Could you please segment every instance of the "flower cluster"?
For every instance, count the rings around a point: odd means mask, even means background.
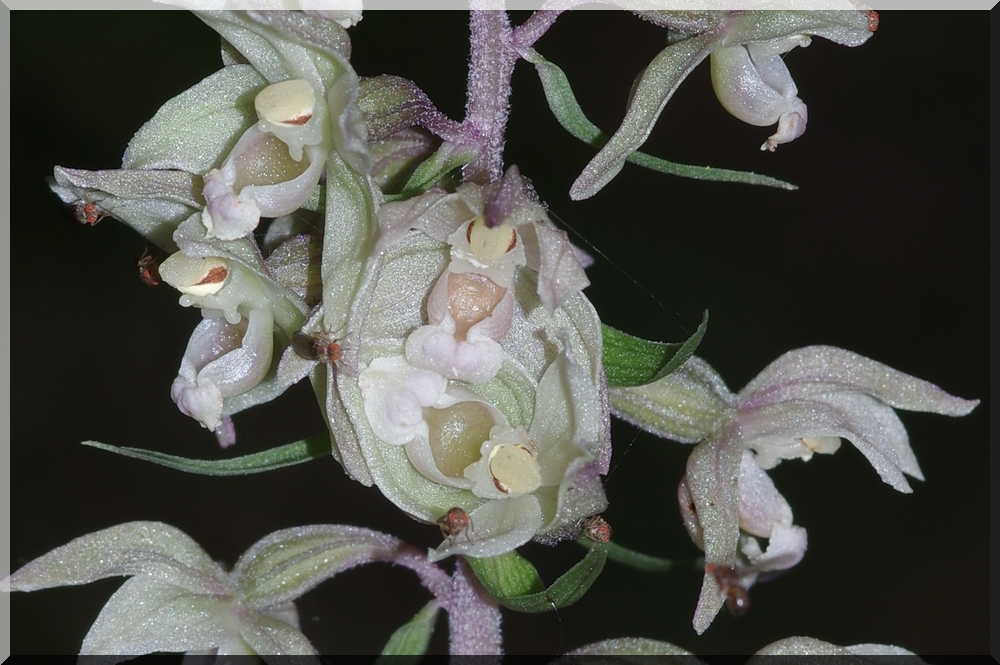
[[[305,12],[198,12],[223,38],[223,69],[169,101],[133,137],[118,170],[84,171],[56,167],[52,188],[89,225],[113,214],[170,254],[157,273],[181,294],[180,305],[202,310],[169,393],[180,410],[216,434],[223,447],[236,442],[231,415],[274,398],[307,377],[325,414],[331,453],[353,480],[377,488],[407,516],[442,529],[443,543],[426,553],[368,529],[326,525],[283,530],[261,539],[227,572],[178,529],[159,523],[133,522],[85,536],[33,561],[3,582],[2,591],[27,591],[121,575],[131,577],[105,606],[83,644],[82,653],[128,655],[165,651],[204,653],[314,655],[292,601],[322,581],[353,566],[385,560],[414,569],[435,598],[397,635],[420,634],[424,650],[439,607],[450,613],[453,653],[500,653],[499,602],[530,611],[575,601],[579,571],[543,590],[533,577],[514,591],[490,584],[486,569],[530,570],[514,550],[531,541],[548,544],[592,534],[588,587],[608,556],[610,528],[599,515],[608,505],[602,482],[611,461],[611,413],[665,438],[694,445],[676,492],[682,518],[691,539],[705,554],[704,578],[693,624],[701,635],[725,602],[745,608],[746,592],[762,573],[790,568],[805,556],[808,535],[766,472],[784,460],[834,453],[846,438],[864,454],[883,480],[902,493],[921,472],[895,408],[964,416],[979,404],[845,350],[817,345],[784,354],[736,394],[707,362],[691,355],[703,332],[682,346],[634,341],[643,352],[618,357],[625,374],[645,377],[608,386],[605,341],[627,336],[604,326],[585,295],[587,256],[573,246],[515,165],[503,170],[502,148],[513,67],[519,57],[536,64],[556,118],[601,148],[569,191],[574,200],[593,196],[633,159],[677,87],[698,64],[710,58],[715,95],[730,113],[749,124],[778,126],[761,148],[769,151],[804,134],[808,113],[782,57],[817,35],[851,47],[864,43],[878,25],[875,12],[646,11],[639,14],[670,31],[667,46],[638,77],[621,127],[606,142],[588,126],[560,71],[531,48],[559,13],[540,12],[514,31],[505,13],[475,12],[468,119],[452,122],[410,81],[386,75],[362,81],[351,66],[348,29],[361,13],[318,10]],[[842,648],[807,638],[789,638],[759,654],[901,655],[901,649],[871,644]],[[687,654],[671,644],[626,638],[590,645],[573,654]],[[313,455],[293,445],[240,458],[245,473],[301,461]],[[197,471],[214,463],[147,454],[149,459]],[[450,576],[436,562],[461,554]]]
[[[363,409],[364,419],[355,418],[361,457],[374,482],[394,502],[416,518],[434,523],[456,506],[468,512],[470,524],[463,536],[447,538],[431,557],[438,558],[461,552],[484,558],[509,551],[534,538],[550,542],[579,534],[578,522],[604,509],[606,503],[599,476],[606,472],[610,454],[598,318],[579,291],[588,282],[564,233],[555,229],[514,166],[501,180],[490,185],[463,184],[454,195],[434,190],[410,200],[380,207],[382,269],[363,301],[367,310],[388,312],[416,325],[385,325],[384,317],[362,322],[356,333],[360,348],[358,376],[338,376],[339,393]],[[440,271],[413,270],[420,256],[424,265],[441,265]],[[391,342],[386,331],[401,331]]]

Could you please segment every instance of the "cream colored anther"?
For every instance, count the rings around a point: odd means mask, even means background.
[[[470,224],[467,231],[467,238],[473,255],[481,261],[488,263],[499,259],[516,246],[516,234],[514,228],[505,223],[493,228],[488,227],[482,217],[476,217]]]
[[[494,480],[494,484],[498,490],[504,493],[525,494],[535,491],[541,485],[540,467],[531,452],[522,445],[501,444],[494,447],[490,452],[488,460],[489,470]]]
[[[160,266],[159,271],[162,279],[181,292],[194,296],[203,296],[215,294],[224,286],[229,273],[229,267],[226,261],[217,257],[199,258],[193,258],[177,252],[164,261]]]
[[[806,437],[801,439],[803,445],[813,453],[830,454],[836,452],[842,443],[839,437]]]
[[[300,126],[306,123],[313,115],[315,103],[315,96],[312,86],[305,80],[298,79],[284,81],[267,86],[255,97],[255,107],[258,115],[261,119],[279,126]]]

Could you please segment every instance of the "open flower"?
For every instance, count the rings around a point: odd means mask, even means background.
[[[340,22],[317,15],[298,15],[282,12],[200,12],[201,18],[213,28],[270,83],[254,97],[254,108],[259,121],[246,131],[221,165],[205,174],[203,223],[210,234],[225,241],[247,236],[257,227],[261,216],[276,217],[294,212],[312,195],[333,147],[347,160],[356,160],[364,131],[360,112],[354,107],[358,86],[357,77],[349,63],[350,42]]]
[[[155,522],[131,522],[83,536],[38,558],[0,582],[0,592],[27,591],[81,584],[122,575],[131,578],[110,598],[83,641],[81,655],[121,656],[110,662],[155,652],[184,652],[224,656],[238,655],[285,656],[314,656],[315,650],[300,629],[294,600],[340,572],[368,563],[389,562],[412,569],[435,597],[413,621],[431,625],[439,607],[449,612],[452,654],[500,654],[500,614],[495,601],[482,588],[466,566],[459,564],[451,577],[429,561],[420,551],[388,535],[362,528],[337,525],[315,525],[284,529],[262,538],[241,556],[228,573],[188,536],[171,525]]]
[[[912,492],[903,474],[923,479],[904,427],[893,408],[958,416],[967,414],[979,403],[954,397],[931,384],[845,350],[815,345],[784,354],[734,396],[721,379],[702,359],[692,358],[679,370],[651,384],[632,388],[612,388],[611,400],[615,414],[663,437],[699,445],[692,451],[678,493],[682,516],[694,542],[705,551],[707,564],[737,569],[742,587],[752,584],[759,572],[793,567],[803,556],[806,546],[805,530],[792,524],[792,512],[765,472],[785,459],[810,459],[814,453],[833,454],[839,447],[841,437],[850,440],[868,459],[883,480],[901,492]],[[714,575],[706,573],[693,624],[699,635],[710,625],[726,598]],[[770,539],[763,550],[754,536]]]
[[[501,283],[510,279],[516,266],[525,265],[538,273],[537,293],[550,313],[569,297],[587,287],[590,283],[566,232],[555,227],[526,179],[521,176],[516,166],[511,166],[499,181],[485,185],[464,182],[453,195],[435,189],[408,201],[383,205],[379,212],[380,233],[379,247],[384,248],[397,242],[411,229],[418,229],[438,240],[451,243],[454,272],[481,272]],[[478,235],[477,248],[472,247],[472,231]],[[464,227],[466,234],[455,233]],[[506,234],[502,243],[500,233]]]
[[[277,373],[292,380],[306,372],[327,385],[323,398],[334,443],[334,455],[354,479],[378,486],[385,496],[414,518],[432,525],[456,507],[470,515],[470,528],[462,535],[447,539],[435,558],[463,552],[485,557],[507,552],[533,539],[552,542],[579,535],[579,521],[602,510],[607,503],[600,480],[610,460],[609,416],[601,352],[601,322],[576,281],[560,279],[571,263],[583,273],[564,234],[553,228],[513,167],[503,181],[489,185],[461,185],[453,196],[438,191],[379,207],[379,236],[355,292],[348,301],[341,290],[324,297],[322,314],[316,313],[302,329],[340,340],[345,353],[334,369],[324,363],[299,362],[286,352]],[[357,235],[357,227],[337,240],[350,244]],[[545,269],[554,283],[542,287]],[[549,251],[540,236],[553,240]]]
[[[369,423],[382,443],[404,447],[411,463],[423,476],[443,486],[466,490],[461,502],[477,506],[468,513],[469,528],[458,537],[449,537],[429,557],[434,561],[460,552],[482,558],[507,552],[535,538],[555,542],[573,532],[581,519],[602,511],[607,506],[599,476],[603,473],[600,458],[604,431],[600,399],[591,375],[578,363],[570,349],[565,347],[556,360],[549,365],[535,390],[534,414],[529,427],[511,424],[501,410],[469,390],[451,385],[437,373],[409,365],[403,357],[377,358],[360,374],[359,382]]]
[[[617,131],[587,166],[569,190],[572,199],[587,199],[605,186],[622,168],[627,157],[645,142],[664,107],[684,79],[706,58],[711,56],[713,86],[723,106],[736,117],[753,125],[766,126],[778,122],[778,129],[761,148],[773,150],[776,145],[793,140],[805,131],[807,112],[781,56],[797,46],[808,46],[811,36],[820,36],[846,46],[856,46],[866,42],[877,25],[868,11],[765,11],[641,12],[645,18],[676,32],[680,37],[655,57],[637,79],[625,117]]]
[[[223,422],[223,418],[255,404],[272,399],[285,388],[274,381],[264,382],[271,370],[276,329],[286,341],[302,322],[305,306],[295,294],[248,267],[224,250],[183,233],[191,230],[191,224],[185,223],[174,237],[188,252],[209,256],[189,256],[182,251],[174,254],[160,265],[161,278],[182,292],[181,305],[202,307],[205,318],[194,330],[182,360],[178,376],[171,389],[171,395],[180,410],[214,432]],[[212,253],[228,254],[228,259]]]

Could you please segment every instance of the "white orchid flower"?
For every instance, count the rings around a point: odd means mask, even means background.
[[[393,538],[361,528],[325,526],[305,527],[277,532],[259,541],[241,557],[231,572],[227,572],[184,533],[172,526],[155,522],[131,522],[83,536],[27,564],[1,583],[4,591],[27,591],[86,583],[117,575],[131,578],[110,598],[84,639],[80,655],[133,656],[156,652],[213,651],[219,655],[314,655],[314,650],[300,630],[293,600],[340,571],[373,560],[391,559],[400,543]]]
[[[683,81],[702,61],[711,56],[713,84],[720,102],[734,116],[753,125],[766,126],[778,122],[778,129],[761,148],[773,151],[775,146],[795,139],[805,131],[807,112],[782,58],[783,54],[798,46],[808,46],[811,36],[820,36],[846,46],[857,46],[867,41],[877,26],[872,11],[734,11],[674,12],[643,12],[644,18],[674,30],[679,37],[654,58],[637,79],[621,126],[586,167],[570,189],[571,199],[580,200],[593,196],[620,172],[627,157],[644,143],[667,103]]]
[[[86,535],[33,560],[0,583],[0,592],[27,591],[82,584],[109,577],[126,576],[130,578],[108,601],[83,641],[80,655],[101,655],[111,663],[154,652],[186,652],[191,655],[260,656],[273,664],[279,656],[304,656],[318,664],[313,646],[301,631],[294,601],[326,580],[350,568],[376,562],[388,562],[411,569],[435,597],[418,616],[433,620],[439,608],[449,613],[451,653],[474,655],[499,654],[501,650],[500,614],[495,600],[485,592],[467,566],[460,563],[451,577],[431,562],[418,550],[389,535],[362,528],[338,525],[313,525],[280,530],[261,539],[241,556],[229,573],[188,536],[171,525],[155,522],[131,522]]]
[[[967,415],[979,402],[953,397],[934,385],[848,351],[832,347],[816,346],[792,351],[778,358],[737,394],[730,393],[719,375],[704,361],[695,357],[669,376],[641,387],[610,389],[614,414],[660,436],[688,443],[698,443],[688,459],[687,471],[678,492],[683,519],[695,543],[705,551],[707,564],[736,569],[743,587],[751,585],[759,572],[791,567],[801,559],[806,547],[805,530],[792,524],[792,512],[765,472],[784,459],[810,459],[814,453],[833,454],[839,447],[841,437],[850,440],[868,459],[882,479],[900,492],[912,492],[904,475],[923,479],[904,427],[893,408],[956,416]],[[707,570],[694,620],[698,634],[706,630],[725,601],[724,589]],[[770,539],[763,550],[754,536]]]
[[[364,122],[354,105],[358,86],[357,77],[349,63],[350,43],[339,16],[329,18],[316,14],[297,15],[289,12],[199,12],[200,17],[213,28],[270,83],[253,98],[258,122],[246,130],[224,161],[205,175],[203,194],[206,204],[201,220],[210,235],[225,241],[241,238],[253,232],[262,216],[276,217],[294,212],[311,197],[325,168],[329,153],[334,149],[350,162],[370,160],[364,140]]]
[[[558,540],[576,529],[579,520],[602,511],[607,506],[599,476],[603,473],[600,459],[604,427],[600,399],[592,378],[567,348],[548,366],[535,391],[534,416],[529,427],[511,424],[501,410],[473,392],[453,384],[437,373],[410,365],[403,357],[378,358],[362,371],[359,381],[368,420],[377,437],[385,444],[405,447],[409,460],[424,477],[446,487],[464,490],[465,496],[455,501],[470,505],[468,530],[459,537],[449,537],[429,555],[432,562],[459,553],[485,558],[512,550],[532,539]]]

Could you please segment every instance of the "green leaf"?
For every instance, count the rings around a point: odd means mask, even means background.
[[[141,449],[115,446],[95,441],[83,441],[83,445],[97,448],[125,456],[143,460],[178,470],[202,475],[225,476],[246,475],[268,471],[305,462],[331,454],[330,438],[326,432],[303,440],[261,452],[230,459],[214,460],[198,460]]]
[[[375,665],[392,665],[398,661],[394,656],[420,656],[426,653],[434,628],[439,606],[436,600],[432,600],[423,608],[408,622],[395,631],[386,644],[381,653],[381,657],[377,659]]]
[[[639,570],[650,572],[667,572],[682,567],[698,568],[703,559],[682,560],[678,561],[648,555],[630,549],[613,542],[609,542],[605,544],[608,560]],[[581,538],[576,542],[591,550],[595,545],[595,541],[585,538]]]
[[[471,162],[476,157],[476,152],[473,146],[460,145],[444,142],[441,146],[433,155],[418,166],[400,193],[386,197],[391,201],[402,200],[423,192],[436,184],[451,172]]]
[[[609,385],[617,387],[632,387],[647,384],[662,378],[675,370],[690,358],[700,343],[707,329],[708,313],[706,309],[701,323],[695,333],[683,343],[668,343],[647,341],[627,334],[605,324],[603,326],[603,360]]]
[[[549,106],[560,125],[576,138],[600,149],[609,140],[609,136],[603,132],[587,118],[575,97],[565,73],[556,65],[546,60],[535,51],[530,51],[525,58],[535,66],[541,81]],[[794,190],[799,188],[795,185],[770,177],[748,172],[675,163],[640,152],[635,150],[625,160],[655,171],[693,179],[732,182]]]
[[[602,571],[607,557],[604,545],[596,544],[584,558],[547,588],[543,589],[540,578],[532,565],[515,552],[487,559],[466,558],[480,582],[494,595],[502,606],[524,613],[541,613],[571,605],[583,596]]]

